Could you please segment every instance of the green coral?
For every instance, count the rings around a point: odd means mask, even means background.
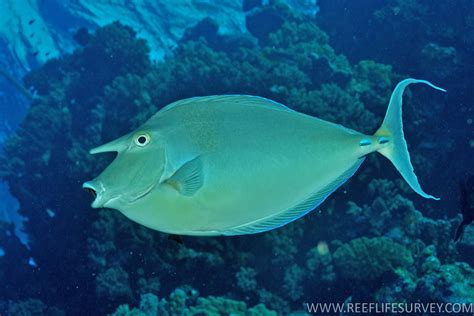
[[[383,64],[370,60],[363,60],[354,66],[354,75],[349,88],[367,107],[369,109],[378,115],[381,116],[385,115],[387,101],[390,97],[395,83],[401,78],[395,75],[390,65]]]
[[[334,267],[333,262],[332,255],[329,250],[325,251],[325,248],[321,248],[321,245],[313,248],[309,250],[307,254],[306,267],[308,270],[309,274],[313,280],[319,280],[325,281],[332,282],[336,279],[336,275],[334,271]],[[324,242],[323,247],[328,247]]]
[[[333,257],[338,272],[343,278],[352,279],[360,281],[370,281],[381,277],[384,273],[391,272],[398,268],[402,268],[410,266],[413,262],[412,255],[408,249],[386,237],[378,237],[372,238],[363,237],[352,240],[348,243],[341,246],[335,251]]]
[[[100,297],[107,297],[115,299],[120,298],[127,298],[131,297],[132,292],[131,291],[129,281],[129,277],[128,273],[119,266],[114,266],[116,267],[111,267],[97,275],[96,280],[97,283],[96,288],[97,295]]]
[[[290,310],[290,306],[289,302],[280,296],[275,293],[269,291],[265,289],[260,289],[258,292],[258,296],[259,302],[260,302],[271,309],[276,311],[280,314],[288,314]]]
[[[35,299],[28,299],[26,300],[13,302],[13,301],[6,303],[2,304],[0,300],[0,312],[4,311],[5,315],[14,316],[32,316],[30,315],[39,316],[65,316],[64,312],[60,310],[55,307],[49,307],[43,302],[39,300]]]
[[[440,265],[440,261],[436,255],[436,248],[433,246],[429,246],[422,250],[421,258],[422,264],[417,275],[404,269],[399,269],[395,271],[395,280],[386,284],[375,292],[373,297],[379,301],[416,302],[464,303],[468,304],[472,302],[474,290],[474,270],[468,264],[461,262]]]
[[[157,296],[150,293],[148,293],[141,296],[140,301],[139,307],[130,309],[129,304],[120,305],[116,310],[111,316],[149,316],[164,315],[161,313],[159,314],[160,309],[159,300]]]
[[[257,282],[255,278],[257,274],[255,270],[255,269],[248,267],[241,267],[239,271],[236,274],[236,278],[238,287],[243,291],[246,292],[252,292],[256,290],[257,286]]]
[[[265,315],[267,316],[276,315],[276,313],[272,311],[267,310],[262,304],[257,305],[251,308],[247,308],[247,305],[243,302],[225,298],[221,297],[216,297],[210,296],[206,298],[198,298],[197,302],[195,306],[190,307],[188,311],[183,314],[193,316],[203,315],[201,316],[212,316],[227,315],[231,316],[236,315],[245,315],[250,316]]]
[[[276,312],[269,310],[261,303],[249,308],[245,302],[222,297],[209,296],[207,297],[198,297],[195,290],[187,288],[184,289],[178,288],[170,296],[169,300],[164,299],[159,300],[157,296],[150,293],[142,295],[138,308],[130,308],[128,304],[120,305],[111,316],[150,316],[161,315],[165,316],[169,315],[198,316],[218,316],[222,315],[231,316],[277,316]]]
[[[287,295],[292,301],[296,301],[300,299],[303,295],[304,288],[303,285],[303,281],[305,277],[305,272],[302,268],[295,264],[293,264],[286,269],[284,277],[284,283],[283,288],[287,294]]]
[[[295,106],[295,108],[305,113],[317,116],[322,116],[327,120],[333,122],[337,122],[345,126],[359,130],[362,132],[370,133],[375,129],[377,122],[375,115],[365,109],[364,104],[348,92],[336,84],[331,83],[321,85],[320,89],[308,91],[301,89],[295,89],[291,90],[288,99],[289,104]],[[351,113],[351,116],[346,115],[347,111]]]
[[[420,298],[420,300],[429,301],[451,302],[468,303],[472,303],[474,288],[474,271],[467,263],[461,262],[457,262],[453,264],[440,265],[438,264],[420,278],[417,283],[417,288],[414,295]]]

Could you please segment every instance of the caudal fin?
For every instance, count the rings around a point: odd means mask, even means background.
[[[402,117],[402,98],[405,88],[412,83],[424,83],[435,89],[445,92],[447,91],[436,86],[425,80],[418,80],[409,78],[402,81],[397,85],[392,94],[384,120],[381,126],[375,134],[381,146],[378,152],[389,159],[412,189],[423,197],[438,200],[440,199],[427,194],[423,191],[419,183],[413,167],[411,163],[406,141],[404,137]]]

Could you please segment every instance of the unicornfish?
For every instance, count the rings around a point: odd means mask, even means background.
[[[423,83],[437,90],[446,91],[424,80],[407,79],[400,82],[393,91],[383,123],[374,135],[367,135],[334,123],[300,113],[281,104],[262,97],[243,95],[222,95],[195,97],[174,102],[163,108],[137,129],[115,140],[90,150],[91,154],[117,152],[116,157],[97,178],[82,185],[93,194],[92,208],[110,208],[118,210],[130,219],[152,229],[172,234],[202,236],[254,234],[280,227],[301,217],[314,209],[355,173],[368,154],[378,152],[390,160],[411,188],[424,198],[437,199],[422,190],[413,169],[403,131],[402,116],[402,95],[407,86],[414,83]]]

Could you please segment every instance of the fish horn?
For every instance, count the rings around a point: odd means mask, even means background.
[[[374,135],[378,141],[380,147],[377,151],[390,160],[405,180],[415,192],[424,197],[438,200],[440,199],[424,192],[419,183],[411,162],[406,141],[404,137],[402,117],[402,98],[405,88],[409,85],[415,83],[423,83],[437,90],[445,92],[447,91],[434,85],[427,81],[414,79],[409,78],[402,81],[397,85],[392,94],[384,120],[381,126]]]
[[[127,148],[129,143],[129,139],[128,135],[126,135],[107,143],[100,146],[94,148],[89,151],[90,154],[95,154],[109,152],[119,152]]]

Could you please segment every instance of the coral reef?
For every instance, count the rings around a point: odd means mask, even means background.
[[[15,302],[0,303],[0,310],[5,312],[6,315],[22,316],[37,315],[60,316],[65,316],[64,312],[54,307],[49,307],[41,301],[36,299],[27,299],[27,300]]]
[[[472,258],[462,249],[472,249],[472,241],[466,239],[458,249],[452,241],[452,233],[459,220],[452,204],[436,204],[419,200],[387,162],[372,155],[359,173],[315,211],[289,225],[263,234],[233,238],[184,238],[182,245],[170,240],[166,235],[133,223],[114,210],[90,210],[88,196],[79,188],[82,182],[98,173],[113,157],[106,155],[90,156],[87,150],[133,129],[170,102],[190,96],[232,93],[254,94],[280,101],[294,109],[371,134],[380,124],[393,86],[401,76],[391,66],[371,60],[353,60],[335,52],[328,36],[313,20],[291,10],[279,1],[272,1],[268,6],[255,5],[248,15],[259,14],[280,21],[267,30],[236,36],[216,33],[215,22],[208,19],[187,31],[172,55],[159,64],[150,62],[148,45],[132,29],[119,23],[109,24],[92,33],[82,29],[76,37],[79,45],[72,53],[50,61],[25,77],[24,83],[38,94],[18,132],[7,139],[4,153],[0,157],[0,172],[21,204],[19,212],[26,218],[25,227],[30,239],[29,248],[24,247],[12,234],[13,227],[1,224],[0,229],[0,284],[0,312],[25,308],[45,314],[47,308],[68,314],[161,315],[276,315],[301,310],[302,303],[310,300],[343,302],[349,297],[362,301],[418,301],[467,302],[472,299],[474,274]],[[423,170],[422,178],[436,170],[421,134],[416,132],[431,114],[423,108],[407,110],[404,116],[412,156],[417,170]],[[460,50],[451,50],[452,45],[441,43],[436,46],[424,46],[427,58],[449,60],[455,69]],[[417,102],[439,107],[441,102],[421,93]],[[451,67],[445,67],[443,76],[448,77]],[[410,105],[411,97],[407,94],[406,103]]]
[[[251,292],[255,290],[257,285],[256,278],[255,280],[256,275],[256,271],[253,268],[241,267],[239,271],[236,274],[236,278],[238,287],[243,291],[246,292]]]
[[[155,295],[150,293],[142,295],[140,301],[138,308],[131,308],[127,304],[119,306],[112,316],[148,316],[161,315],[165,316],[172,315],[194,316],[203,315],[209,316],[228,315],[259,316],[275,316],[278,314],[274,311],[268,310],[262,303],[250,308],[247,307],[246,303],[222,297],[216,297],[212,296],[206,297],[199,297],[198,292],[194,289],[185,287],[184,289],[179,288],[171,293],[169,299],[160,299]]]
[[[379,278],[385,273],[392,272],[401,267],[406,267],[413,264],[413,259],[409,250],[397,243],[386,237],[368,238],[363,237],[352,240],[348,243],[341,246],[334,252],[333,257],[338,273],[344,278],[362,281],[370,281]]]

